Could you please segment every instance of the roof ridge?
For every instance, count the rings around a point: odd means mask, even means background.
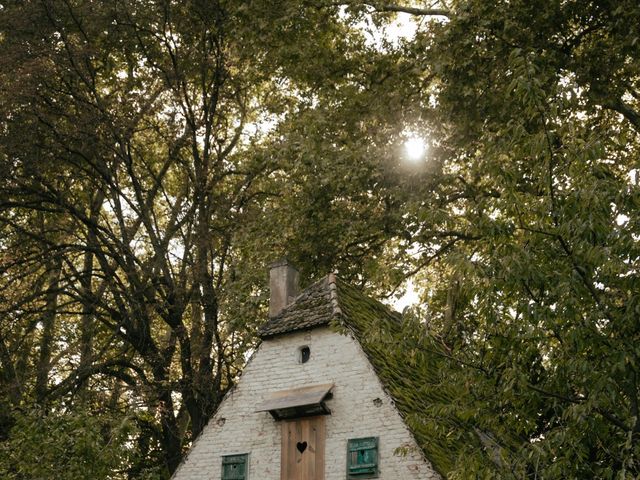
[[[334,272],[330,272],[325,278],[327,279],[330,297],[331,304],[334,316],[342,316],[342,310],[340,306],[338,291],[336,283],[337,276]]]
[[[327,280],[328,275],[324,276],[307,286],[299,292],[296,296],[285,308],[293,304],[298,298],[302,296],[309,290]]]

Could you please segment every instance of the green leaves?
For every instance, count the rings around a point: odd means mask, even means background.
[[[443,245],[438,232],[448,231],[455,220],[473,240],[464,237],[422,273],[432,332],[442,334],[454,357],[482,367],[482,373],[467,370],[467,382],[475,384],[475,396],[465,398],[461,405],[481,406],[471,418],[481,427],[517,440],[508,446],[510,466],[488,463],[484,468],[502,476],[563,478],[608,477],[626,478],[637,475],[640,449],[634,429],[639,391],[632,358],[625,353],[639,337],[637,319],[629,315],[626,305],[636,304],[638,231],[631,232],[637,212],[620,214],[620,206],[635,202],[638,130],[632,113],[615,108],[619,82],[627,84],[629,107],[638,112],[638,62],[629,58],[624,68],[604,52],[624,51],[634,35],[635,25],[623,33],[613,11],[576,2],[538,6],[459,2],[457,12],[438,34],[430,37],[423,55],[437,65],[439,137],[444,170],[455,172],[460,181],[440,184],[438,190],[421,194],[440,198],[438,216],[424,212],[436,210],[425,201],[412,214],[423,221],[414,239],[426,251]],[[451,476],[475,472],[461,460],[452,467]],[[604,63],[616,72],[608,85],[601,84]],[[470,407],[460,407],[466,419]],[[635,16],[638,8],[628,5]]]
[[[122,400],[135,398],[150,415],[133,434],[139,456],[128,462],[133,471],[162,452],[171,470],[178,462],[184,445],[199,432],[241,366],[266,301],[264,264],[285,253],[298,263],[307,281],[331,271],[380,293],[392,293],[409,273],[420,287],[431,336],[407,331],[437,353],[436,359],[415,347],[404,365],[384,365],[412,385],[409,421],[453,446],[434,453],[451,477],[621,478],[638,475],[638,317],[640,302],[637,266],[640,255],[638,156],[640,9],[632,0],[614,6],[576,1],[539,3],[454,1],[448,21],[424,21],[414,40],[372,48],[361,28],[363,19],[382,26],[392,18],[354,2],[345,8],[330,2],[121,2],[117,8],[82,1],[6,6],[0,21],[0,107],[11,114],[0,119],[1,198],[0,211],[1,401],[11,406],[31,401],[36,382],[47,394],[51,413],[63,404],[72,409],[76,393],[121,413]],[[430,138],[431,150],[423,166],[403,164],[399,139],[407,130]],[[51,275],[51,258],[62,261],[58,287]],[[100,438],[88,439],[78,456],[91,455]],[[35,439],[44,434],[31,424],[23,423]]]
[[[136,430],[134,422],[127,418],[113,418],[103,415],[95,415],[88,411],[78,410],[73,413],[53,413],[47,414],[37,410],[16,413],[10,439],[0,444],[0,474],[7,479],[38,478],[82,479],[99,478],[110,479],[127,478],[125,471],[133,454],[130,443]],[[138,478],[161,478],[151,468]]]

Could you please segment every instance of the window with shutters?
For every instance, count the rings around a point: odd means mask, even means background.
[[[378,437],[367,437],[369,438],[349,439],[347,447],[347,479],[365,479],[378,477]]]
[[[235,455],[222,456],[222,480],[248,480],[248,454],[237,454]]]

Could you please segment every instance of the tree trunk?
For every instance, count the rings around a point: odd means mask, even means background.
[[[35,395],[38,403],[42,403],[45,399],[47,393],[48,379],[51,367],[51,356],[54,333],[55,320],[57,312],[57,305],[59,293],[59,283],[62,265],[62,258],[58,256],[48,263],[47,282],[47,289],[45,293],[45,309],[41,319],[42,331],[39,353],[36,371]]]
[[[98,248],[98,244],[96,234],[93,228],[89,227],[87,233],[87,249],[84,255],[83,262],[83,268],[81,280],[82,293],[83,297],[80,348],[80,359],[79,368],[80,374],[90,368],[92,363],[95,314],[95,306],[92,301],[93,297],[92,282],[93,284],[94,256],[93,249]],[[105,196],[102,191],[98,191],[93,198],[91,204],[90,219],[91,223],[97,223],[100,210]],[[81,385],[81,396],[86,390],[86,382]]]

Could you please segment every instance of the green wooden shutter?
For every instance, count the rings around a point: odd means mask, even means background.
[[[248,466],[248,454],[240,454],[238,455],[228,455],[222,457],[222,480],[247,480]]]
[[[347,479],[376,478],[378,475],[378,437],[367,437],[369,438],[351,439],[348,440],[347,451]]]

